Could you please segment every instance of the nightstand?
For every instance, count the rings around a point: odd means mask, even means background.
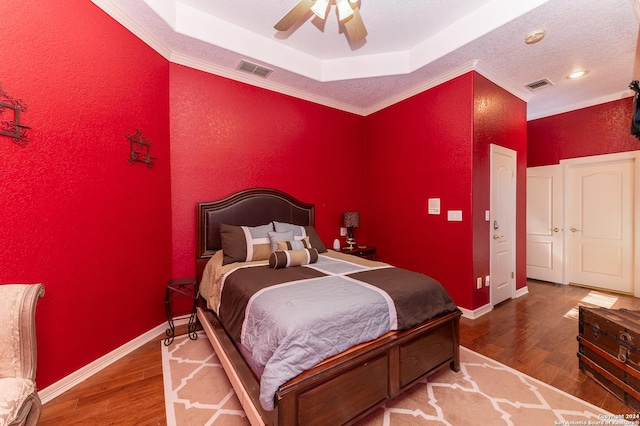
[[[371,260],[375,260],[376,251],[376,247],[362,247],[356,246],[352,249],[345,247],[340,248],[340,252],[357,256],[363,258]]]
[[[189,338],[193,340],[197,340],[197,335],[195,331],[196,327],[196,310],[199,293],[197,284],[195,278],[184,278],[180,279],[173,279],[169,280],[166,287],[165,302],[166,314],[169,327],[166,331],[166,337],[163,343],[167,346],[173,341],[175,334],[174,317],[189,314],[188,331]],[[179,298],[187,298],[190,309],[182,309],[175,311],[173,302]]]

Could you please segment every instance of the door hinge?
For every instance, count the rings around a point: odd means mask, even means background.
[[[511,279],[514,279],[514,272],[511,272]]]

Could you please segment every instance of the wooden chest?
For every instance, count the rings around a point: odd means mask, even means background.
[[[623,309],[592,308],[579,306],[579,333],[578,337],[579,347],[579,369],[598,382],[636,412],[640,412],[640,348],[640,311],[634,311]]]

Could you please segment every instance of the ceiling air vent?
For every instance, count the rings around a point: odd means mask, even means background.
[[[538,90],[544,87],[550,86],[554,84],[547,79],[543,79],[527,84],[526,87],[527,87],[531,90]]]
[[[253,74],[262,77],[266,78],[273,70],[244,60],[241,60],[237,68],[239,70]]]

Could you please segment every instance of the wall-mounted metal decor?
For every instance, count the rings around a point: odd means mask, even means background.
[[[27,140],[26,131],[30,128],[20,123],[20,116],[21,112],[26,112],[27,105],[23,104],[22,100],[14,98],[1,88],[1,83],[0,85],[0,135],[13,138],[15,143],[21,146],[27,145],[29,141]]]
[[[155,158],[150,156],[150,148],[152,144],[151,141],[147,140],[138,128],[135,133],[126,136],[130,143],[130,156],[128,160],[129,164],[133,165],[136,162],[141,162],[152,168]]]

